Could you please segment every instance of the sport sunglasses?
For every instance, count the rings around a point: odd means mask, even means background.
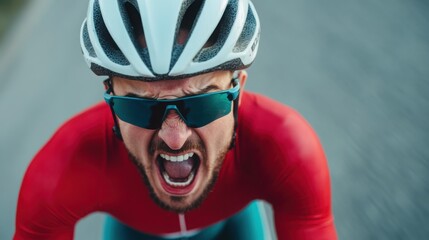
[[[238,96],[240,91],[240,87],[238,79],[232,78],[233,88],[226,90],[178,98],[170,100],[164,99],[159,100],[133,97],[111,95],[113,87],[109,86],[107,90],[104,94],[104,99],[111,108],[113,113],[117,115],[121,120],[136,126],[147,129],[159,129],[170,111],[173,110],[181,117],[188,127],[195,128],[203,127],[209,123],[230,113],[231,109],[231,104]]]

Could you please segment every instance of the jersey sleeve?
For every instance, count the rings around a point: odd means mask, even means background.
[[[47,163],[43,149],[40,154],[34,158],[31,164],[27,170],[22,183],[18,200],[16,220],[16,226],[14,240],[35,239],[73,239],[73,227],[75,222],[74,218],[67,215],[60,205],[55,202],[52,197],[59,198],[56,188],[57,186],[62,188],[62,186],[58,186],[58,179],[51,175],[52,171],[56,171],[55,167],[43,166]]]
[[[287,118],[277,130],[277,153],[275,157],[278,171],[273,175],[277,178],[272,183],[275,188],[275,195],[271,195],[271,200],[274,211],[275,225],[279,239],[307,239],[330,240],[337,239],[333,218],[331,203],[331,195],[330,180],[327,162],[325,155],[319,140],[315,133],[307,122],[295,111],[290,111]]]
[[[302,240],[306,239],[329,240],[337,239],[332,212],[330,180],[327,161],[319,139],[307,121],[296,111],[284,105],[259,95],[249,96],[242,117],[250,119],[242,129],[242,143],[240,147],[245,153],[242,164],[251,177],[248,181],[257,189],[259,194],[254,197],[263,199],[272,204],[276,231],[279,240],[286,239]]]
[[[90,122],[80,118],[79,122],[74,120],[65,124],[36,155],[28,167],[23,179],[18,199],[14,240],[27,239],[37,240],[62,239],[73,239],[74,226],[77,221],[88,214],[97,210],[99,202],[99,181],[103,166],[97,161],[102,155],[94,129],[100,129]]]

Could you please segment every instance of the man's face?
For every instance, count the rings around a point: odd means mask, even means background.
[[[146,183],[151,191],[151,195],[158,204],[164,208],[178,212],[182,212],[197,207],[202,201],[213,186],[232,139],[234,120],[232,111],[227,115],[199,128],[189,128],[175,110],[170,110],[160,129],[152,130],[141,128],[118,119],[123,139],[132,159],[142,174]],[[146,82],[131,80],[115,77],[113,81],[115,95],[141,97],[155,99],[173,99],[193,95],[224,90],[231,88],[231,72],[214,72],[180,80],[168,80],[152,82]]]

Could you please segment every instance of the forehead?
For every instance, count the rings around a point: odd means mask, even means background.
[[[185,95],[194,93],[211,86],[220,90],[229,88],[231,80],[232,73],[228,71],[218,71],[195,76],[189,78],[174,80],[164,80],[149,82],[131,80],[119,77],[113,77],[115,92],[118,94],[135,93],[142,96],[153,97],[153,96],[158,97],[161,95]]]

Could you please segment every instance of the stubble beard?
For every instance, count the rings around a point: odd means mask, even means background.
[[[143,164],[143,159],[140,159],[128,150],[130,160],[132,161],[137,168],[143,180],[149,191],[150,196],[157,205],[166,210],[171,211],[178,213],[182,213],[198,208],[207,197],[212,190],[217,180],[221,168],[226,155],[229,150],[229,147],[233,138],[231,137],[230,143],[226,145],[219,151],[215,160],[215,166],[213,167],[212,174],[210,179],[204,188],[202,192],[194,201],[187,205],[182,207],[178,207],[172,206],[161,200],[156,194],[152,185],[149,180],[147,173],[151,171],[157,171],[156,166],[153,165],[153,169],[146,168]],[[168,148],[164,142],[152,141],[152,143],[149,149],[149,152],[155,152],[155,149],[163,149]],[[186,197],[176,196],[170,196],[170,200],[173,202],[177,202],[179,203],[184,201]],[[205,153],[205,147],[198,143],[198,147],[201,152]],[[194,146],[196,145],[188,144],[188,146]],[[207,154],[204,154],[206,159]],[[170,150],[171,153],[175,151]],[[184,151],[180,150],[176,152]],[[185,142],[185,146],[187,145]]]

